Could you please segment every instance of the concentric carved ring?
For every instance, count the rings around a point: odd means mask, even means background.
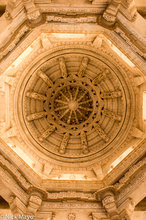
[[[95,158],[97,154],[101,154],[109,145],[108,150],[113,141],[117,140],[124,120],[126,108],[125,107],[125,96],[123,90],[122,78],[119,72],[117,75],[114,68],[110,68],[110,64],[107,60],[108,65],[96,56],[82,53],[75,49],[76,53],[66,52],[63,56],[58,51],[58,55],[51,57],[38,67],[35,70],[28,79],[25,85],[22,99],[23,107],[23,117],[25,122],[26,132],[33,144],[44,151],[52,157],[60,161],[83,161],[87,161],[87,158]]]
[[[44,105],[44,109],[47,113],[48,124],[51,122],[60,133],[68,132],[72,135],[76,135],[83,131],[87,131],[89,128],[92,129],[92,127],[96,121],[99,121],[101,115],[100,113],[103,106],[103,102],[101,98],[100,99],[100,94],[99,89],[95,89],[92,84],[90,80],[86,78],[82,79],[77,76],[70,76],[65,79],[59,78],[52,86],[48,91],[46,101]]]

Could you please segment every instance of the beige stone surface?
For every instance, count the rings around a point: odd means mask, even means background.
[[[146,40],[145,1],[122,0],[92,0],[68,1],[52,0],[48,1],[42,0],[12,0],[8,1],[0,1],[0,54],[0,195],[2,199],[0,206],[0,218],[22,219],[77,220],[100,219],[145,220],[144,200],[146,193],[146,162],[145,158],[146,144],[145,100],[144,96],[146,89]]]

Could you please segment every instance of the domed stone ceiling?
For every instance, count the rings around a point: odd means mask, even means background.
[[[127,109],[127,98],[129,101],[129,91],[122,73],[108,60],[97,53],[83,49],[76,48],[70,49],[59,50],[46,57],[38,64],[29,71],[26,75],[22,85],[18,100],[18,106],[23,105],[22,118],[19,114],[19,119],[23,128],[24,136],[27,136],[32,145],[55,160],[63,162],[84,162],[93,160],[102,156],[120,142],[125,134],[129,118],[130,100]]]

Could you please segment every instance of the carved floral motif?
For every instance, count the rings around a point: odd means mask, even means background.
[[[76,219],[76,215],[73,213],[69,213],[68,216],[68,220],[75,220]]]

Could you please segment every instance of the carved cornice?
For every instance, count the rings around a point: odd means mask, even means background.
[[[47,195],[47,200],[51,200],[49,201],[56,200],[72,200],[87,201],[95,201],[93,202],[97,201],[95,193],[78,192],[74,191],[68,191],[66,192],[48,192]]]
[[[132,50],[138,54],[144,59],[146,59],[146,54],[144,50],[144,54],[141,50],[141,48],[139,48],[133,44],[132,40],[127,35],[120,27],[117,27],[115,30],[116,33],[130,46]]]
[[[119,181],[115,184],[114,185],[114,186],[118,191],[122,189],[121,188],[125,186],[136,173],[141,171],[141,169],[143,169],[146,164],[146,158],[144,158],[138,162],[130,167],[130,168]]]
[[[139,172],[131,178],[131,179],[128,184],[127,184],[123,187],[122,187],[117,196],[118,207],[119,206],[124,202],[122,201],[124,201],[128,198],[129,198],[132,193],[136,190],[140,188],[143,183],[144,185],[146,178],[146,169],[143,167],[140,172]]]
[[[118,10],[120,10],[119,6],[121,3],[121,0],[112,0],[106,9],[107,2],[105,6],[104,4],[102,11],[98,4],[95,4],[94,7],[90,5],[90,7],[67,7],[56,6],[46,2],[43,7],[43,2],[36,5],[31,1],[26,1],[16,0],[15,4],[11,2],[7,5],[6,14],[13,18],[10,22],[7,27],[10,30],[6,30],[3,36],[5,39],[2,40],[2,47],[6,47],[0,52],[0,58],[5,55],[15,47],[20,40],[24,37],[25,33],[30,30],[22,30],[18,34],[20,25],[25,25],[27,19],[31,22],[40,25],[41,15],[39,9],[40,7],[41,12],[45,14],[43,17],[45,17],[44,22],[46,21],[50,23],[55,22],[54,25],[57,22],[72,24],[78,23],[78,24],[82,23],[83,24],[92,23],[96,24],[96,21],[99,14],[103,13],[103,19],[106,21],[107,18],[106,15],[111,13],[111,17],[114,17],[114,20],[111,21],[111,27],[115,22],[115,18],[120,26],[124,27],[124,32],[133,32],[129,34],[129,38],[133,38],[133,44],[138,44],[138,48],[140,47],[143,52],[144,50],[144,45],[139,45],[141,43],[134,39],[138,37],[138,41],[141,41],[141,36],[133,29],[132,31],[132,26],[124,16],[126,14],[120,12],[117,14]],[[13,43],[8,39],[14,38]],[[127,5],[126,1],[121,4]],[[16,27],[15,23],[18,18],[17,25]],[[126,11],[129,6],[125,6]],[[26,8],[26,13],[24,12],[24,8]],[[114,7],[115,13],[112,12]],[[132,0],[129,4],[133,4]],[[49,6],[50,7],[46,7],[46,4]],[[33,28],[34,26],[30,26]]]
[[[67,192],[74,191],[75,191],[79,192],[75,195],[78,196],[78,193],[83,192],[81,191],[87,192],[89,191],[89,187],[91,192],[94,192],[100,189],[101,188],[103,188],[103,183],[98,181],[86,181],[80,180],[82,181],[76,180],[43,180],[42,183],[42,188],[49,192],[48,197],[48,199],[50,195],[50,200],[55,194],[55,193],[50,194],[50,192],[55,191],[53,190],[57,188],[60,192],[66,190],[66,194],[68,197],[68,194],[70,194],[69,198],[73,194],[68,193]],[[58,196],[63,196],[64,194],[60,193],[62,194],[58,194]],[[92,193],[91,196],[92,198]],[[85,196],[86,194],[83,196]]]
[[[121,13],[119,13],[117,18],[119,23],[120,28],[125,32],[129,39],[131,39],[131,42],[144,53],[145,53],[146,49],[146,40],[144,36],[138,32],[138,31],[131,22],[126,19]]]
[[[10,191],[13,193],[11,194],[16,196],[25,204],[27,203],[28,197],[27,193],[25,193],[25,192],[21,187],[21,185],[20,187],[17,181],[16,182],[12,175],[10,175],[10,173],[6,170],[0,166],[0,176],[2,180],[2,181],[7,188],[11,190]]]
[[[5,46],[6,43],[7,45],[7,42],[2,42],[0,46],[1,47],[0,54],[0,60],[15,48],[17,45],[22,39],[29,31],[29,30],[28,26],[24,25],[25,26],[21,26],[23,27],[19,29],[15,35],[14,37],[13,35],[13,39],[8,42],[8,45],[9,46]],[[8,41],[8,39],[6,40]]]
[[[125,158],[108,174],[105,176],[104,180],[103,180],[106,185],[109,185],[114,183],[118,179],[119,179],[122,174],[123,173],[139,158],[140,158],[144,155],[145,151],[145,148],[146,140],[143,140],[142,143],[141,143]]]
[[[0,141],[0,149],[1,167],[5,167],[3,168],[11,175],[13,179],[15,178],[19,186],[20,185],[25,191],[27,190],[33,185],[38,186],[36,187],[40,186],[40,178],[31,168],[27,166],[25,162],[11,149],[10,148],[1,138]],[[17,160],[17,164],[15,163]]]
[[[55,15],[47,15],[46,17],[46,21],[48,22],[52,22],[53,20],[53,22],[68,23],[72,24],[81,23],[96,23],[97,19],[97,18],[96,14],[95,16],[86,16],[86,15],[78,17],[67,16]]]
[[[110,38],[112,42],[116,44],[125,55],[131,59],[129,60],[133,60],[133,62],[139,69],[140,70],[145,74],[146,74],[145,63],[145,52],[141,51],[140,46],[138,49],[138,47],[134,45],[132,38],[126,35],[126,32],[123,31],[121,27],[117,27],[114,32],[108,32],[106,35]]]
[[[20,184],[22,188],[26,190],[27,189],[31,186],[31,185],[22,174],[13,164],[8,161],[8,159],[5,159],[3,155],[0,155],[0,165],[8,171],[15,179],[16,181],[17,179],[18,184]]]

